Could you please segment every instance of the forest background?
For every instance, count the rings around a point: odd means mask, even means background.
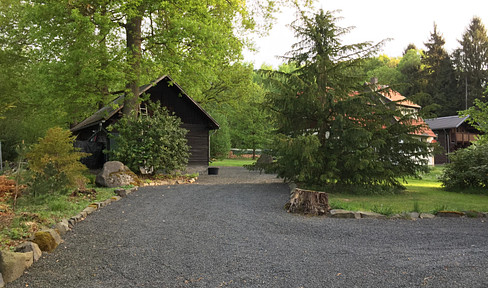
[[[232,147],[254,149],[268,149],[274,124],[266,108],[267,95],[266,76],[261,71],[274,69],[264,66],[257,70],[250,64],[243,61],[243,49],[252,46],[250,35],[265,35],[273,23],[273,16],[281,5],[294,5],[291,0],[247,2],[238,0],[186,1],[137,1],[73,0],[33,1],[6,0],[0,3],[0,137],[4,159],[13,161],[17,156],[16,147],[23,142],[28,145],[34,143],[50,128],[56,126],[68,128],[82,120],[113,99],[115,92],[125,91],[129,95],[138,95],[138,87],[162,75],[170,75],[221,124],[221,128],[212,138],[212,142],[220,142],[221,151],[213,151],[214,156],[221,156]],[[475,99],[484,99],[488,77],[488,39],[486,29],[480,18],[474,17],[459,37],[459,47],[449,54],[444,47],[445,40],[435,24],[423,47],[408,45],[400,58],[380,54],[366,59],[361,67],[365,83],[375,76],[381,84],[387,84],[423,107],[422,116],[426,118],[454,115],[472,105]],[[137,106],[137,98],[128,96],[124,111],[128,116]],[[284,59],[284,63],[277,70],[283,72],[293,71],[296,67]],[[302,8],[314,1],[301,1]]]

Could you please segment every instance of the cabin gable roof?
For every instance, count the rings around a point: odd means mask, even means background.
[[[425,119],[425,121],[429,126],[432,130],[437,130],[448,129],[457,128],[463,124],[469,117],[470,116],[461,117],[457,115],[453,115],[455,116],[449,116],[430,119]]]
[[[190,103],[189,107],[200,114],[202,119],[206,122],[207,127],[212,130],[219,128],[219,124],[192,98],[186,94],[182,88],[168,75],[165,75],[148,84],[144,85],[139,88],[139,98],[145,93],[150,93],[151,88],[162,85],[166,82],[168,86],[174,86],[178,91],[179,96],[183,98],[186,101]],[[70,129],[73,133],[84,129],[88,127],[94,126],[104,122],[116,115],[124,106],[125,94],[119,96],[110,103]]]

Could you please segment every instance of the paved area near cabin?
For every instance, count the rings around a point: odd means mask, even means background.
[[[6,287],[256,287],[488,287],[488,219],[451,219],[441,218],[412,221],[406,220],[334,219],[322,217],[305,217],[286,213],[282,208],[289,196],[288,187],[270,175],[262,175],[239,168],[221,168],[218,176],[204,176],[199,179],[198,184],[141,188],[127,197],[92,214],[65,236],[65,242],[51,254],[46,254],[27,271],[25,275]]]

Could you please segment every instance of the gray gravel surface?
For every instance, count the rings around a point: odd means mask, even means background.
[[[405,220],[333,219],[322,217],[305,217],[286,213],[282,208],[289,196],[288,186],[271,177],[237,168],[221,168],[219,176],[202,176],[197,184],[141,188],[129,196],[94,213],[65,236],[65,242],[52,253],[43,255],[42,259],[27,270],[25,275],[6,287],[416,287],[488,287],[488,225],[485,219],[437,219],[412,221]]]

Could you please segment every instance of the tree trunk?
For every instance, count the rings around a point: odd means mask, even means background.
[[[122,111],[125,116],[136,116],[138,106],[139,86],[139,82],[141,71],[141,64],[142,52],[141,54],[142,38],[141,26],[142,22],[142,11],[138,15],[130,16],[125,27],[126,31],[129,70],[127,74],[127,87],[130,91],[124,100],[124,106]],[[139,6],[137,10],[143,10]]]
[[[101,58],[100,69],[102,71],[108,71],[109,61],[107,38],[110,31],[106,24],[101,24],[97,26],[100,31],[100,35],[103,37],[100,45],[103,49]],[[110,95],[109,89],[109,85],[108,81],[103,81],[101,89],[102,97],[98,101],[98,109],[102,109],[106,104],[109,99]],[[101,13],[102,17],[106,17],[107,9],[106,5],[102,5],[101,9],[103,9]]]
[[[304,190],[296,188],[288,204],[288,212],[293,213],[298,213],[316,215],[323,215],[329,212],[330,208],[328,201],[328,194],[324,192],[320,192],[308,190]]]

